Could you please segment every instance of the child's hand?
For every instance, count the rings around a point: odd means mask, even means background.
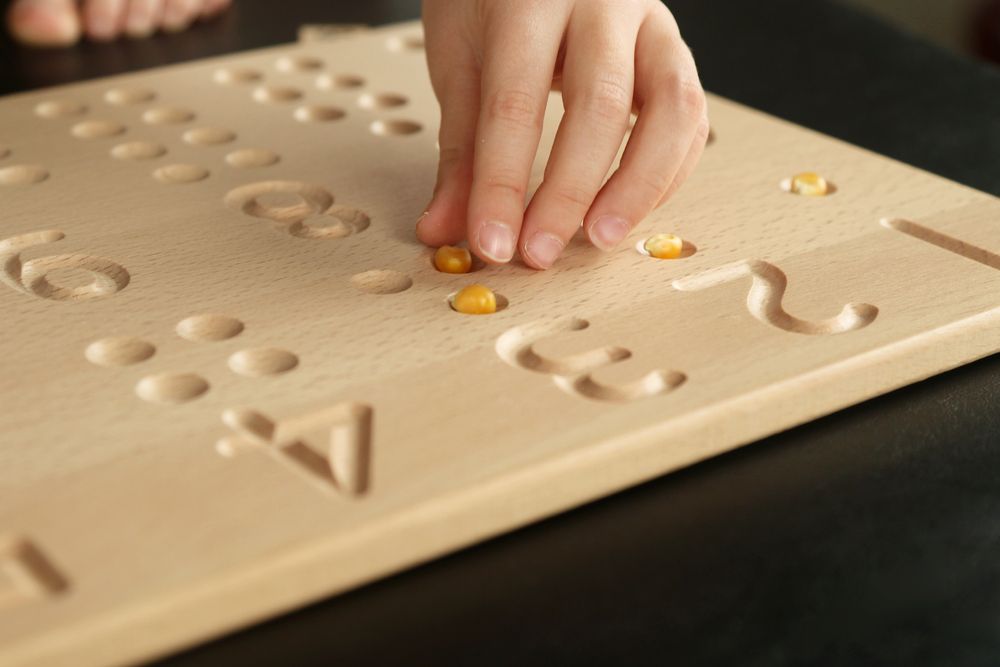
[[[424,0],[425,41],[432,83],[442,108],[439,169],[434,197],[417,227],[418,238],[433,246],[468,240],[472,250],[486,261],[505,264],[517,249],[530,267],[550,268],[581,224],[593,244],[608,251],[616,246],[636,224],[671,195],[692,172],[704,148],[709,130],[705,98],[692,57],[670,12],[658,0]],[[554,78],[560,81],[566,109],[542,183],[525,211],[526,189],[540,137],[544,109]],[[625,134],[633,108],[639,115],[618,171],[604,183]]]

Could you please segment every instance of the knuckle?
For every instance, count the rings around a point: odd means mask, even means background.
[[[687,72],[673,71],[666,76],[660,88],[669,99],[669,102],[689,118],[699,119],[705,115],[707,104],[704,91],[696,75]]]
[[[563,207],[571,210],[586,211],[592,204],[594,197],[594,193],[583,187],[570,183],[562,183],[552,188],[551,195],[555,201]]]
[[[650,173],[640,170],[631,170],[629,178],[630,186],[638,196],[637,199],[646,203],[648,208],[652,208],[664,195],[669,185],[663,175],[656,173]]]
[[[579,95],[576,105],[589,115],[606,122],[621,123],[627,118],[632,108],[632,94],[631,87],[624,77],[602,78],[595,82]]]
[[[467,161],[467,151],[460,147],[448,147],[442,146],[440,150],[439,157],[440,164],[450,167],[455,167]]]
[[[519,201],[523,202],[526,196],[527,190],[527,186],[523,179],[514,173],[508,171],[500,170],[490,173],[483,181],[483,185],[487,192],[515,198]]]
[[[504,89],[494,94],[488,106],[490,120],[499,121],[521,129],[537,129],[541,127],[542,110],[539,103],[534,96],[524,90],[510,89]]]

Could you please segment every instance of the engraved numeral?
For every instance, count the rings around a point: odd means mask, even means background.
[[[68,583],[37,546],[23,538],[8,537],[0,539],[0,609],[22,603],[31,599],[55,596],[68,588]]]
[[[58,242],[66,237],[62,232],[51,230],[26,234],[0,241],[0,280],[13,289],[42,298],[59,301],[82,301],[109,296],[123,289],[129,284],[130,276],[124,267],[110,260],[83,254],[69,254],[46,256],[23,262],[19,253],[33,246]],[[64,287],[50,281],[47,274],[57,269],[76,269],[89,273],[93,279],[88,285],[75,287]]]
[[[910,221],[898,219],[882,220],[881,224],[885,227],[902,233],[935,246],[979,263],[994,269],[1000,270],[1000,255],[980,247],[969,244],[958,239]]]
[[[602,382],[594,377],[594,373],[601,368],[624,361],[632,356],[632,352],[622,347],[610,346],[595,349],[579,354],[556,359],[539,354],[534,346],[540,340],[558,333],[580,331],[590,327],[584,319],[575,319],[554,323],[539,323],[517,327],[506,332],[497,340],[496,351],[504,361],[514,367],[551,376],[555,385],[567,394],[588,399],[613,402],[630,401],[669,393],[686,381],[686,375],[676,371],[655,370],[632,382],[620,384]]]
[[[681,291],[699,291],[745,278],[753,278],[747,298],[747,309],[759,321],[789,332],[809,335],[838,334],[861,329],[872,323],[878,315],[878,309],[873,305],[862,303],[850,303],[844,306],[839,314],[832,318],[817,321],[801,319],[790,314],[784,309],[782,302],[787,286],[787,276],[777,267],[762,260],[749,260],[721,267],[691,277],[674,280],[673,287]]]
[[[370,219],[363,211],[343,206],[334,206],[334,196],[321,186],[295,181],[265,181],[236,188],[226,195],[225,204],[249,216],[274,222],[276,228],[298,238],[313,239],[338,239],[364,231],[370,224]],[[275,200],[280,197],[291,197],[295,199],[295,203],[283,204]]]
[[[248,448],[261,449],[324,492],[338,491],[349,496],[360,496],[367,492],[370,484],[373,409],[368,405],[349,402],[336,405],[331,408],[299,417],[277,422],[258,412],[251,410],[228,410],[222,415],[223,422],[237,434],[226,438],[218,443],[217,448],[221,455],[231,457]]]

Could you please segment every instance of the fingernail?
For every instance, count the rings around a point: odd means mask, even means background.
[[[493,261],[502,263],[510,261],[513,257],[515,241],[513,233],[510,227],[502,222],[487,222],[480,227],[478,242],[481,252]]]
[[[564,248],[564,244],[561,239],[549,233],[539,232],[534,235],[529,241],[525,249],[525,251],[531,261],[536,265],[547,270],[557,260]]]
[[[613,249],[627,236],[631,229],[630,225],[623,219],[611,216],[602,216],[592,225],[589,236],[592,242],[602,250],[609,251]]]

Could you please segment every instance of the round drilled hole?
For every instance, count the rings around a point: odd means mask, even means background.
[[[261,80],[263,76],[259,71],[247,68],[243,68],[234,67],[217,69],[213,75],[214,82],[224,85],[245,85],[257,82]]]
[[[323,74],[316,79],[316,87],[323,90],[348,89],[354,89],[362,87],[365,83],[365,79],[357,75],[349,74]]]
[[[260,86],[253,91],[253,99],[260,103],[290,103],[299,100],[304,94],[296,88],[279,86]]]
[[[141,104],[149,102],[156,98],[156,94],[152,90],[141,88],[116,88],[107,91],[104,95],[106,103],[118,106],[123,106]]]
[[[410,35],[396,36],[392,37],[388,40],[387,45],[390,50],[398,52],[405,51],[418,51],[423,50],[425,45],[423,36],[419,34],[412,34]]]
[[[35,108],[35,113],[40,117],[48,119],[52,119],[82,115],[87,111],[87,107],[83,104],[78,102],[67,100],[50,100],[38,104]]]
[[[166,184],[187,184],[197,182],[206,179],[210,174],[209,170],[198,165],[188,164],[172,164],[156,169],[153,173],[154,178],[160,182]]]
[[[43,167],[36,165],[14,165],[8,167],[0,168],[0,185],[9,186],[20,186],[36,184],[46,180],[49,176],[49,172]]]
[[[264,149],[242,149],[229,153],[226,157],[226,162],[231,166],[237,168],[259,168],[274,165],[280,160],[280,156],[276,153],[272,151]]]
[[[88,346],[85,351],[85,356],[87,360],[96,365],[111,367],[133,365],[149,359],[155,354],[156,348],[150,343],[142,339],[131,337],[116,337],[98,340]]]
[[[218,128],[206,127],[193,129],[184,133],[183,138],[186,143],[193,145],[208,146],[229,143],[236,139],[236,134],[228,129]]]
[[[361,95],[358,99],[358,105],[365,109],[372,110],[402,107],[408,103],[408,98],[400,94],[394,93],[379,93],[377,94],[367,94]]]
[[[698,252],[697,246],[686,240],[682,240],[682,244],[680,254],[676,257],[656,257],[651,254],[647,248],[647,244],[656,237],[650,237],[639,240],[635,247],[636,251],[640,254],[651,259],[661,259],[665,261],[684,259],[688,258],[694,255]]]
[[[347,115],[343,110],[337,107],[329,106],[314,105],[300,107],[294,111],[294,118],[300,122],[332,122],[343,118]]]
[[[191,401],[208,391],[209,385],[205,379],[193,373],[165,373],[152,376],[148,376],[139,381],[135,390],[137,395],[148,402],[164,404],[176,404]]]
[[[321,59],[311,56],[286,56],[281,58],[275,63],[278,70],[286,73],[315,71],[321,69],[325,65]]]
[[[361,291],[369,294],[384,295],[395,294],[405,291],[411,287],[413,283],[409,277],[402,273],[392,270],[371,270],[352,276],[351,281],[352,285]]]
[[[804,172],[790,177],[786,178],[779,182],[779,186],[784,192],[808,197],[820,197],[829,196],[836,193],[838,189],[835,184],[817,173],[811,172]]]
[[[175,331],[180,337],[193,342],[217,342],[233,338],[241,333],[244,329],[244,324],[238,319],[224,315],[212,314],[202,314],[189,317],[183,320],[176,326]]]
[[[111,150],[111,154],[115,159],[136,161],[154,159],[162,156],[167,153],[166,147],[158,143],[149,141],[135,141],[117,145]]]
[[[232,372],[249,377],[257,377],[285,373],[295,368],[298,364],[298,357],[289,351],[275,348],[258,348],[239,351],[232,355],[227,362]]]
[[[379,136],[403,136],[415,134],[422,130],[422,126],[417,122],[408,120],[396,119],[394,120],[376,120],[370,126],[371,132]]]
[[[496,310],[492,313],[482,313],[485,314],[494,314],[505,310],[509,305],[509,300],[502,294],[494,292],[494,296],[496,301]],[[448,295],[446,299],[446,303],[451,310],[462,315],[475,315],[472,313],[464,313],[456,309],[454,302],[454,299],[458,293],[457,291]]]
[[[147,124],[156,125],[166,125],[181,124],[189,122],[195,118],[195,114],[191,111],[183,108],[167,107],[151,109],[143,113],[143,119]]]
[[[75,137],[80,139],[91,140],[107,138],[123,134],[126,130],[125,126],[114,121],[96,120],[80,122],[72,127],[71,132]]]

